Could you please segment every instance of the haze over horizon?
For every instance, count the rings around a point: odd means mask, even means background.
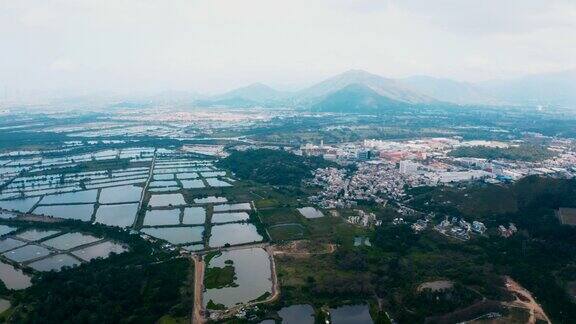
[[[92,1],[84,0],[16,1],[0,0],[0,37],[3,45],[0,57],[0,86],[3,90],[2,98],[23,95],[53,93],[76,95],[104,92],[123,93],[145,93],[172,90],[195,91],[214,94],[259,81],[282,90],[297,90],[349,69],[360,69],[391,78],[425,75],[474,82],[493,79],[508,79],[531,74],[576,69],[576,2],[568,0],[511,0],[506,2],[491,0],[481,2],[450,0],[434,1],[356,1],[332,0],[279,2],[261,0],[235,1]]]

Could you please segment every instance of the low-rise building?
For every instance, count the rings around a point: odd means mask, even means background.
[[[576,226],[576,208],[567,208],[561,207],[556,213],[556,214],[561,224],[565,225]]]

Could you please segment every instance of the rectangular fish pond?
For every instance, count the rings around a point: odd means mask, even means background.
[[[172,227],[150,228],[145,228],[140,231],[155,238],[161,239],[173,244],[183,244],[188,243],[201,242],[203,239],[204,226],[186,227],[181,227]]]
[[[245,223],[230,223],[232,224],[215,225],[211,227],[211,234],[209,240],[209,247],[222,247],[228,245],[236,245],[262,241],[263,237],[258,233],[256,228],[253,224]]]
[[[132,226],[134,222],[136,214],[138,210],[138,203],[132,203],[128,204],[106,205],[99,205],[96,213],[95,222],[111,226],[126,227]]]

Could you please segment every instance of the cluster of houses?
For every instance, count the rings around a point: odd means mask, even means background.
[[[484,223],[477,221],[472,221],[471,223],[463,219],[456,217],[452,217],[450,220],[447,216],[442,222],[434,226],[434,230],[446,236],[462,240],[470,240],[471,234],[484,235],[487,229]],[[414,223],[410,225],[415,233],[420,233],[429,227],[431,222],[431,217],[425,217],[419,219]],[[505,238],[508,238],[515,234],[518,230],[514,223],[509,223],[509,225],[498,225],[498,231],[499,235]],[[397,225],[406,224],[405,220],[401,217],[393,218],[392,224]]]
[[[356,206],[358,201],[366,201],[373,202],[384,205],[388,199],[399,199],[405,196],[404,189],[405,183],[394,165],[377,163],[357,163],[357,170],[351,174],[347,174],[344,170],[335,168],[317,169],[310,184],[322,187],[322,191],[318,195],[310,197],[310,200],[323,208],[350,208]]]
[[[470,181],[481,181],[492,183],[515,181],[529,175],[538,174],[570,178],[576,176],[576,156],[573,140],[552,140],[548,150],[555,153],[553,157],[544,161],[529,161],[467,157],[455,157],[450,154],[453,150],[463,147],[489,147],[505,149],[522,145],[522,141],[499,142],[495,141],[465,141],[457,137],[451,138],[435,138],[401,141],[364,140],[360,142],[338,144],[334,146],[307,144],[302,146],[296,153],[306,155],[322,156],[328,160],[334,161],[342,165],[354,164],[360,167],[364,165],[377,165],[392,166],[397,172],[388,172],[388,177],[393,179],[381,179],[389,186],[389,190],[394,187],[389,180],[400,181],[410,186],[451,184]],[[370,177],[370,172],[365,174]]]
[[[416,222],[411,225],[411,228],[417,233],[421,232],[427,228],[430,222],[428,218],[421,218],[423,219],[418,219]],[[403,222],[403,219],[402,220]]]
[[[508,227],[507,227],[504,225],[499,225],[498,228],[499,233],[502,237],[507,238],[508,238],[515,234],[518,230],[514,223],[510,223]]]
[[[379,226],[382,224],[382,221],[377,219],[375,214],[370,212],[366,212],[362,210],[358,210],[357,209],[358,215],[355,216],[351,216],[346,219],[346,221],[352,224],[357,225],[364,227]]]
[[[453,216],[450,221],[447,216],[442,222],[434,227],[434,229],[444,235],[462,240],[466,240],[470,239],[470,233],[474,233],[479,235],[483,235],[486,231],[486,227],[483,223],[478,221],[474,221],[471,223]]]

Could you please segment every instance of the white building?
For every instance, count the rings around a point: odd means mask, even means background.
[[[413,162],[408,160],[403,160],[399,162],[399,169],[400,173],[404,174],[408,174],[415,173],[418,169],[418,163]]]
[[[472,230],[480,234],[483,234],[486,230],[486,226],[481,222],[477,221],[473,221],[472,226]]]

